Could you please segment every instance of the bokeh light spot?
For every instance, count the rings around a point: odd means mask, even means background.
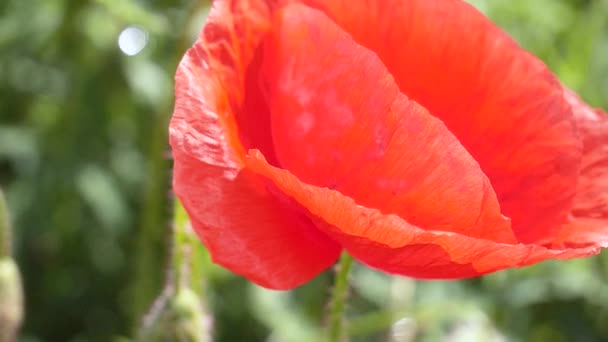
[[[124,29],[120,34],[118,38],[118,43],[119,47],[124,54],[129,56],[133,56],[137,54],[142,51],[148,42],[148,36],[147,32],[137,27],[130,26]]]

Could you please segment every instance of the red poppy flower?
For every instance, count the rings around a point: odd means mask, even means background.
[[[169,129],[174,156],[174,190],[191,217],[194,228],[216,262],[268,288],[285,289],[300,285],[334,263],[343,248],[363,263],[386,272],[421,278],[448,279],[472,277],[506,268],[527,265],[550,258],[566,259],[594,254],[608,243],[608,120],[601,112],[592,110],[558,82],[542,62],[525,51],[471,6],[458,0],[397,0],[375,1],[351,0],[224,0],[215,2],[201,36],[183,58],[176,75],[176,105]]]

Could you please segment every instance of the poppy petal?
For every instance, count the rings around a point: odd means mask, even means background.
[[[201,36],[180,63],[176,76],[176,104],[170,127],[170,142],[173,150],[174,164],[173,188],[192,220],[193,227],[209,250],[215,262],[268,288],[287,289],[302,284],[335,262],[342,248],[319,231],[308,218],[288,203],[283,203],[268,191],[259,177],[244,168],[244,150],[241,144],[235,119],[244,100],[245,69],[254,57],[253,50],[268,27],[269,13],[263,6],[257,7],[246,1],[216,1]]]
[[[473,277],[511,267],[520,267],[551,258],[567,259],[597,254],[600,250],[594,247],[550,249],[538,245],[508,244],[461,235],[456,233],[425,230],[409,223],[396,215],[386,215],[375,209],[366,208],[335,190],[306,184],[288,171],[271,166],[257,150],[251,150],[247,162],[248,168],[270,180],[278,190],[306,209],[319,228],[339,242],[353,257],[370,266],[387,272],[419,278],[432,279],[455,279]]]
[[[565,90],[565,97],[572,106],[579,132],[583,142],[583,150],[582,165],[572,213],[574,217],[589,217],[606,219],[608,224],[608,115],[600,110],[594,110],[580,100],[576,94],[569,90]]]
[[[555,234],[568,215],[575,194],[581,146],[576,134],[570,107],[564,102],[560,84],[542,62],[519,47],[516,43],[469,4],[459,0],[398,0],[376,1],[352,0],[301,0],[307,4],[322,10],[353,37],[355,41],[375,52],[395,79],[402,93],[422,105],[441,120],[479,163],[483,171],[489,178],[498,197],[504,214],[511,218],[516,236],[521,242],[533,242],[545,240]]]
[[[333,188],[363,205],[397,215],[426,229],[456,232],[470,236],[491,239],[498,242],[512,243],[516,241],[510,227],[509,220],[502,216],[498,202],[489,181],[475,161],[440,121],[431,115],[421,106],[402,95],[394,81],[375,54],[355,42],[323,13],[299,4],[290,4],[275,12],[272,32],[264,41],[264,58],[261,78],[266,82],[265,91],[269,105],[275,151],[281,166],[310,184]],[[315,46],[315,52],[310,54],[310,46]]]
[[[583,151],[582,164],[570,222],[565,226],[554,243],[560,245],[591,245],[608,247],[608,115],[600,110],[594,110],[580,100],[576,94],[568,89],[564,89],[565,98],[571,105],[583,143]]]

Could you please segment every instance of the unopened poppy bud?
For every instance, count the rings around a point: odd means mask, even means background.
[[[140,341],[161,342],[167,341],[188,342],[204,342],[211,341],[209,331],[210,329],[208,320],[199,298],[194,291],[189,288],[185,287],[179,289],[167,299],[162,301],[159,307],[151,313],[150,321],[145,324],[139,339]]]
[[[0,258],[0,342],[10,342],[16,339],[17,332],[21,324],[23,316],[23,296],[21,284],[21,277],[16,263],[10,258]]]

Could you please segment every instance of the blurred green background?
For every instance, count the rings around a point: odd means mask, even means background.
[[[22,332],[22,341],[117,341],[132,336],[153,299],[160,294],[168,261],[170,209],[169,190],[170,168],[167,143],[167,121],[172,111],[172,77],[179,59],[194,39],[203,22],[209,4],[193,0],[0,0],[0,186],[5,190],[15,226],[15,254],[24,276],[27,316]],[[356,266],[348,311],[351,318],[350,330],[354,341],[608,341],[608,252],[597,257],[565,262],[547,262],[524,269],[501,272],[480,279],[452,282],[420,282],[388,276]],[[474,0],[474,4],[515,37],[525,47],[542,58],[559,77],[593,106],[608,108],[608,0]],[[293,292],[268,292],[211,264],[203,257],[205,298],[216,341],[317,341],[332,277],[329,272]],[[127,26],[137,28],[146,35],[126,38],[147,43],[140,53],[129,57],[118,47],[118,37]]]

